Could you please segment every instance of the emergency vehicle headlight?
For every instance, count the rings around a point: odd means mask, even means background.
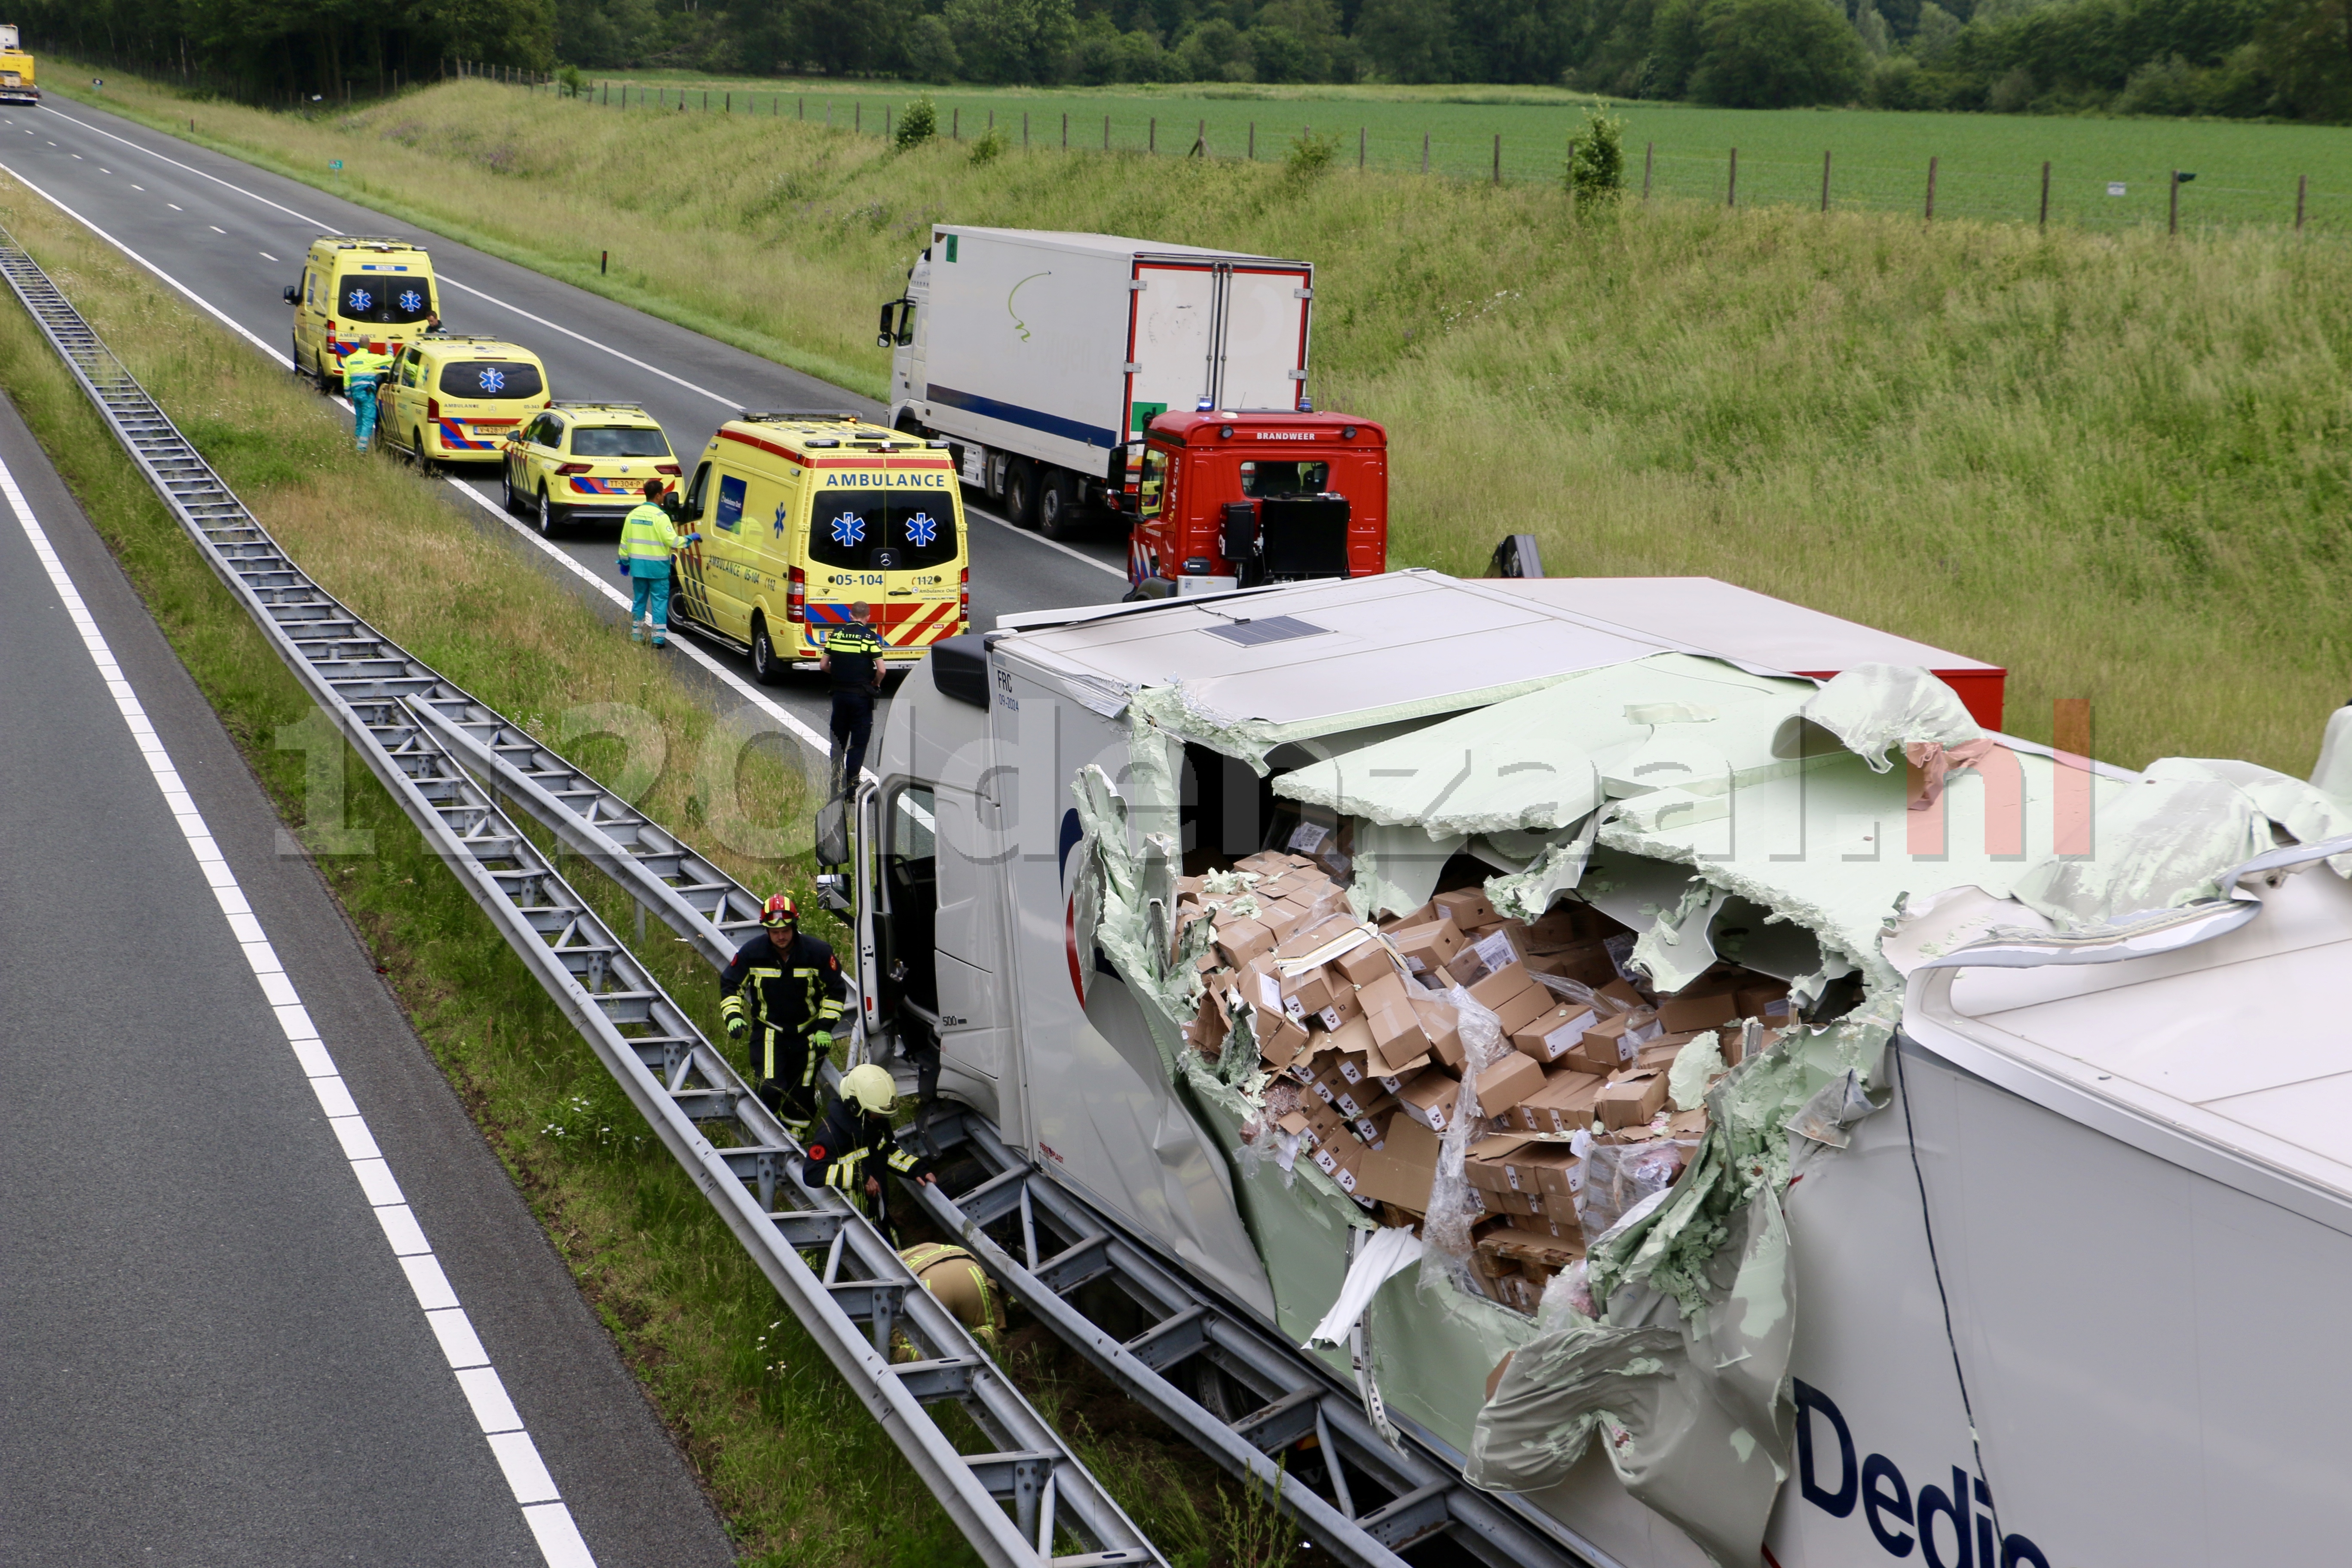
[[[1221,438],[1230,439],[1234,434],[1234,426],[1228,425],[1220,426],[1219,432]]]
[[[1188,558],[1183,563],[1183,571],[1189,574],[1205,574],[1211,570],[1212,563],[1208,558]]]
[[[1353,440],[1356,437],[1357,431],[1355,426],[1345,426],[1342,430],[1342,438],[1346,440]]]

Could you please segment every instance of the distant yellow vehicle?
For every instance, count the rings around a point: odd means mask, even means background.
[[[619,523],[642,499],[646,479],[679,476],[681,468],[658,424],[638,405],[609,402],[554,402],[524,426],[504,445],[504,496],[508,511],[534,518],[541,533],[551,536],[570,523]]]
[[[349,350],[362,346],[397,358],[436,316],[436,285],[428,252],[406,240],[376,237],[321,236],[312,241],[301,281],[284,289],[283,298],[296,309],[291,350],[296,373],[312,374],[322,392],[333,395],[342,390],[342,357]]]
[[[387,439],[419,461],[499,462],[514,433],[550,404],[543,364],[530,351],[502,340],[436,334],[425,335],[407,347],[380,399]]]
[[[21,48],[18,27],[13,25],[0,25],[0,102],[37,104],[41,100],[37,85],[34,57]]]
[[[749,413],[720,426],[702,455],[680,507],[679,531],[700,531],[703,542],[677,556],[677,586],[670,600],[671,620],[688,619],[748,650],[758,679],[777,682],[788,668],[814,668],[824,639],[859,600],[872,605],[872,624],[887,644],[886,668],[919,661],[934,641],[963,632],[969,618],[969,559],[960,486],[946,444],[863,422],[852,416]]]

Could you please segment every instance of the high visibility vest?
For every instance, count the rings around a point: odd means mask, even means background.
[[[648,501],[635,508],[625,520],[618,553],[621,560],[668,561],[680,544],[680,537],[666,513],[656,505]]]
[[[372,380],[384,375],[392,370],[394,362],[389,357],[362,347],[349,352],[343,356],[342,366],[346,385],[363,380]]]

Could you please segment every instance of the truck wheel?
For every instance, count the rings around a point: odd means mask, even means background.
[[[1060,468],[1047,468],[1038,484],[1036,500],[1038,531],[1047,539],[1065,540],[1076,532],[1079,510],[1077,500],[1078,486],[1074,477]]]
[[[502,465],[501,475],[503,509],[510,516],[520,515],[521,509],[519,497],[513,486],[511,469]]]
[[[785,666],[774,648],[763,616],[755,616],[752,628],[751,646],[751,662],[755,679],[762,685],[780,685],[784,679]]]
[[[419,468],[428,473],[433,470],[433,464],[426,452],[423,430],[419,427],[413,429],[409,455],[411,461]]]
[[[1009,520],[1017,527],[1027,529],[1036,527],[1037,484],[1035,468],[1028,459],[1016,458],[1008,461],[1003,478],[1003,504]]]
[[[553,539],[561,531],[562,521],[557,509],[551,501],[547,491],[543,486],[539,489],[536,509],[536,521],[539,531],[543,537]]]

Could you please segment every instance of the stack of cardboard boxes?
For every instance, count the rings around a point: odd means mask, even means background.
[[[1476,888],[1440,893],[1424,908],[1368,927],[1347,911],[1344,889],[1306,857],[1266,851],[1238,862],[1233,873],[1185,879],[1179,888],[1176,932],[1199,918],[1213,921],[1215,946],[1200,960],[1208,991],[1187,1040],[1206,1058],[1254,1047],[1272,1080],[1262,1114],[1243,1134],[1286,1165],[1307,1157],[1360,1205],[1394,1225],[1417,1226],[1430,1205],[1442,1136],[1459,1114],[1466,1060],[1450,991],[1457,986],[1497,1018],[1511,1048],[1474,1078],[1478,1117],[1464,1173],[1480,1210],[1471,1269],[1494,1300],[1531,1313],[1546,1284],[1643,1192],[1665,1184],[1705,1129],[1704,1109],[1668,1104],[1668,1071],[1682,1047],[1713,1031],[1727,1068],[1789,1023],[1786,985],[1724,963],[1675,996],[1652,997],[1620,971],[1628,933],[1588,904],[1559,904],[1532,924],[1499,915]],[[1608,1178],[1588,1205],[1585,1184],[1595,1164]],[[1646,1144],[1637,1159],[1613,1151]]]

